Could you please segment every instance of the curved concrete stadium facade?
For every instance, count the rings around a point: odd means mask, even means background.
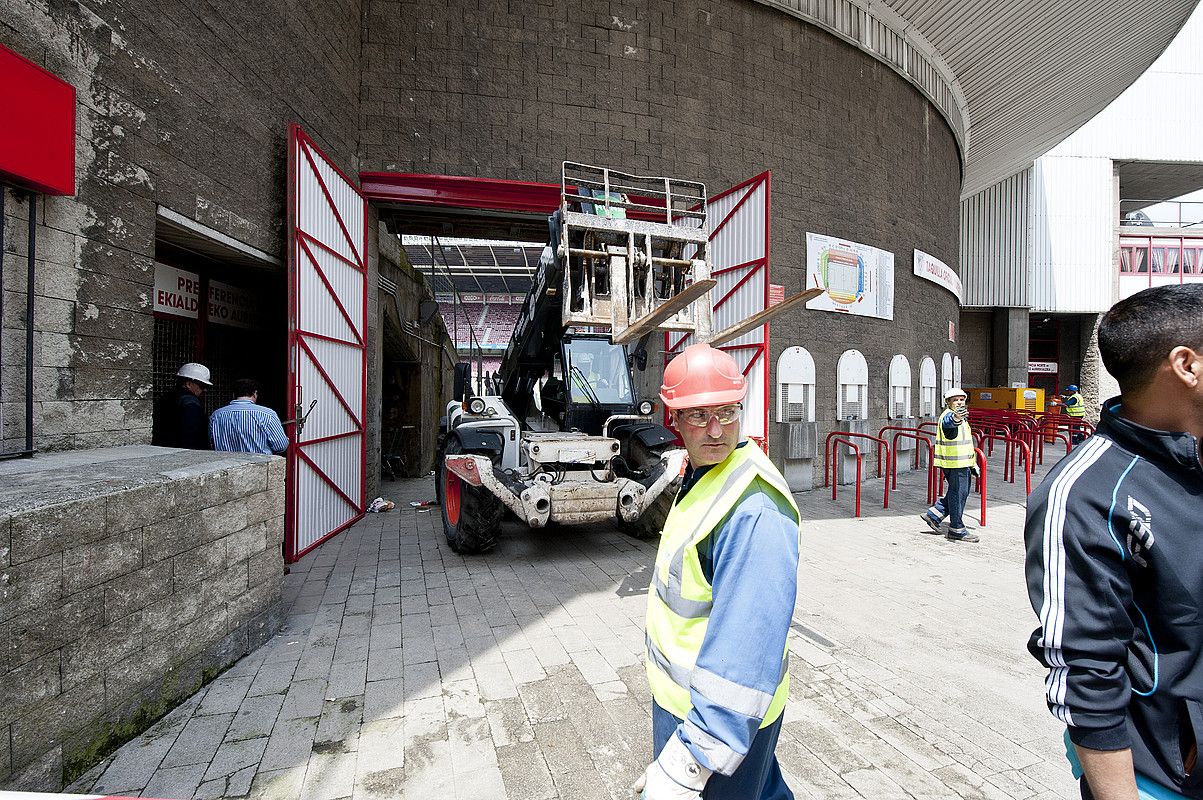
[[[948,339],[949,322],[959,320],[958,304],[953,294],[912,274],[912,252],[916,247],[953,265],[957,262],[961,162],[957,141],[944,116],[915,86],[882,62],[830,33],[766,5],[730,0],[706,5],[658,1],[625,18],[622,5],[576,2],[545,9],[546,14],[481,14],[473,5],[450,3],[411,17],[400,12],[387,23],[371,14],[363,93],[364,170],[480,176],[558,183],[561,160],[574,160],[648,174],[703,180],[711,195],[766,170],[771,171],[771,279],[793,293],[805,282],[806,232],[828,234],[895,253],[893,321],[810,310],[788,314],[770,327],[770,365],[786,346],[804,345],[815,358],[819,428],[831,430],[836,414],[836,364],[844,349],[860,349],[869,363],[869,418],[885,425],[888,364],[896,353],[908,356],[916,392],[920,359],[956,349]],[[372,45],[373,31],[383,29],[404,46]],[[771,451],[779,445],[781,426],[770,423]]]
[[[884,417],[885,370],[892,353],[908,355],[915,385],[919,357],[956,351],[946,331],[959,312],[949,292],[914,277],[909,266],[914,247],[957,264],[959,196],[1113,97],[1163,48],[1195,0],[1165,0],[1132,9],[1053,9],[1035,21],[1024,3],[893,0],[869,5],[840,0],[607,3],[396,2],[391,0],[280,4],[76,3],[61,9],[0,0],[0,42],[72,84],[77,90],[77,193],[42,202],[38,382],[35,388],[38,449],[70,449],[146,439],[164,365],[155,363],[154,262],[245,286],[266,299],[263,326],[282,331],[283,265],[286,261],[284,159],[287,123],[298,122],[350,176],[375,169],[553,182],[562,158],[703,180],[713,193],[766,170],[772,171],[772,277],[792,291],[802,282],[806,231],[844,237],[895,253],[894,321],[800,312],[773,326],[770,363],[786,344],[804,344],[818,359],[819,421],[834,416],[831,377],[840,351],[855,346],[870,360],[870,417]],[[4,441],[20,442],[24,386],[8,363]],[[20,203],[8,204],[9,243],[22,235]],[[259,361],[277,365],[282,333],[261,353]],[[1087,55],[1106,55],[1110,68],[1101,73]],[[1022,22],[1035,23],[1030,37],[1011,35]],[[369,319],[384,325],[373,292]],[[16,336],[15,314],[4,325]]]

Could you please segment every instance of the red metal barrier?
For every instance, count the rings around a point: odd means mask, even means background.
[[[838,431],[833,431],[827,435],[825,442],[824,470],[825,487],[829,479],[832,487],[832,500],[836,499],[836,487],[838,483],[838,456],[838,445],[843,444],[855,451],[857,462],[856,497],[856,517],[860,517],[860,506],[861,484],[863,476],[861,448],[851,440],[868,440],[877,443],[877,477],[883,477],[881,470],[883,451],[887,470],[884,483],[883,509],[888,509],[889,491],[890,446],[884,439],[867,434]]]
[[[975,430],[983,433],[982,443],[986,445],[985,450],[988,454],[992,454],[994,441],[1008,437],[1022,440],[1028,443],[1029,447],[1041,464],[1043,459],[1042,444],[1043,440],[1038,436],[1041,425],[1038,416],[1031,412],[999,410],[970,409],[970,417],[971,425]]]
[[[1025,492],[1030,495],[1031,489],[1032,458],[1031,449],[1027,442],[1019,438],[1013,437],[1006,437],[1007,448],[1004,465],[1003,480],[1014,483],[1016,463],[1021,454],[1023,459],[1025,474]]]
[[[889,465],[888,479],[891,483],[891,488],[897,490],[898,441],[900,438],[913,440],[926,446],[928,455],[927,462],[928,479],[927,484],[927,501],[929,506],[936,502],[937,482],[937,475],[934,463],[934,449],[930,438],[932,434],[917,427],[887,426],[878,431],[878,437],[884,439],[886,433],[894,432],[890,442],[893,452]],[[913,469],[919,469],[920,451],[917,445],[913,459]]]
[[[837,500],[838,474],[838,448],[840,444],[844,444],[855,453],[856,463],[855,508],[854,516],[859,518],[861,507],[862,461],[862,456],[859,447],[851,441],[843,438],[836,438],[833,443],[832,438],[841,432],[836,432],[828,436],[827,444],[832,446],[832,451],[837,457],[831,461],[830,483],[832,490],[832,501]],[[828,483],[827,454],[827,448],[825,448],[825,487]]]
[[[975,453],[978,458],[979,473],[978,482],[978,486],[980,497],[980,527],[986,527],[987,501],[987,465],[985,453],[981,449],[975,448]]]
[[[1043,443],[1059,440],[1065,444],[1066,449],[1065,454],[1067,455],[1073,450],[1072,437],[1068,432],[1062,432],[1056,423],[1048,424],[1043,424],[1038,432],[1038,436],[1040,441],[1041,459],[1041,463],[1043,463],[1042,457],[1043,453]]]

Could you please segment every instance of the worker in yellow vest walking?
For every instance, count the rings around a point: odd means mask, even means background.
[[[633,787],[648,800],[785,800],[794,797],[782,778],[775,751],[789,688],[787,637],[794,609],[800,541],[800,515],[784,478],[758,446],[741,438],[740,413],[748,385],[734,358],[722,351],[700,343],[688,348],[667,366],[660,395],[688,451],[689,463],[678,497],[665,523],[648,595],[646,668],[653,701],[653,761]]]
[[[963,515],[970,488],[970,478],[978,475],[973,438],[968,418],[966,394],[962,389],[954,387],[944,393],[945,408],[938,422],[934,461],[936,467],[942,469],[947,482],[947,490],[944,496],[920,516],[934,534],[941,533],[940,525],[946,516],[950,519],[946,538],[953,541],[978,542],[980,538],[965,527]]]

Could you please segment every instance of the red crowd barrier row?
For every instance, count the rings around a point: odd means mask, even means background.
[[[881,470],[883,451],[887,470],[884,486],[883,509],[888,509],[889,493],[890,446],[884,439],[867,434],[838,431],[833,431],[827,435],[825,442],[824,467],[824,486],[832,485],[832,500],[837,500],[838,474],[838,449],[841,444],[849,448],[855,454],[857,475],[855,485],[855,517],[860,518],[861,500],[861,487],[863,479],[862,453],[859,446],[853,440],[867,440],[877,443],[877,477],[882,477]]]
[[[915,440],[916,446],[912,461],[913,469],[920,469],[920,446],[927,449],[927,504],[932,505],[938,500],[943,484],[943,471],[934,465],[934,440],[939,423],[923,422],[914,427],[884,426],[876,435],[836,431],[827,434],[824,451],[824,487],[831,485],[833,501],[838,499],[839,463],[839,449],[842,444],[856,457],[855,517],[861,517],[861,498],[863,478],[863,454],[857,441],[875,443],[877,447],[877,477],[883,477],[881,466],[884,454],[886,469],[884,477],[883,509],[888,509],[890,488],[897,489],[898,443],[900,439]],[[1065,440],[1068,452],[1072,448],[1071,435],[1050,431],[1033,416],[1021,413],[971,410],[971,426],[976,425],[974,432],[974,453],[979,472],[975,487],[980,497],[979,525],[987,526],[987,450],[992,453],[995,442],[1001,442],[1006,448],[1002,480],[1015,482],[1018,463],[1022,460],[1025,477],[1025,491],[1030,494],[1035,444],[1047,434]]]
[[[979,522],[981,527],[986,527],[987,503],[987,465],[985,453],[979,448],[975,448],[975,453],[979,467],[978,486],[980,498],[980,517]]]
[[[878,431],[878,436],[884,439],[887,433],[892,433],[890,441],[893,452],[888,479],[890,480],[892,489],[897,489],[897,479],[898,443],[899,439],[909,439],[917,442],[912,462],[912,468],[916,470],[920,468],[920,443],[927,448],[927,505],[935,504],[937,498],[938,486],[937,480],[938,474],[934,464],[934,448],[931,440],[932,434],[917,427],[887,426]]]
[[[1031,449],[1027,441],[1014,437],[1005,437],[1007,448],[1004,462],[1003,481],[1015,482],[1016,461],[1022,457],[1025,476],[1025,493],[1030,495],[1031,489],[1032,459]]]

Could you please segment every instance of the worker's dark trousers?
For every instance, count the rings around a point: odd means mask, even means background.
[[[945,496],[937,500],[936,504],[928,509],[927,515],[938,523],[943,520],[946,515],[949,519],[950,532],[962,532],[966,530],[963,519],[963,515],[971,485],[971,476],[969,467],[947,468],[943,470],[948,485]]]
[[[703,800],[793,800],[794,795],[785,783],[775,755],[775,751],[783,716],[771,725],[758,731],[746,758],[731,776],[713,774],[702,793]],[[657,756],[682,721],[660,707],[653,701],[653,751]]]

